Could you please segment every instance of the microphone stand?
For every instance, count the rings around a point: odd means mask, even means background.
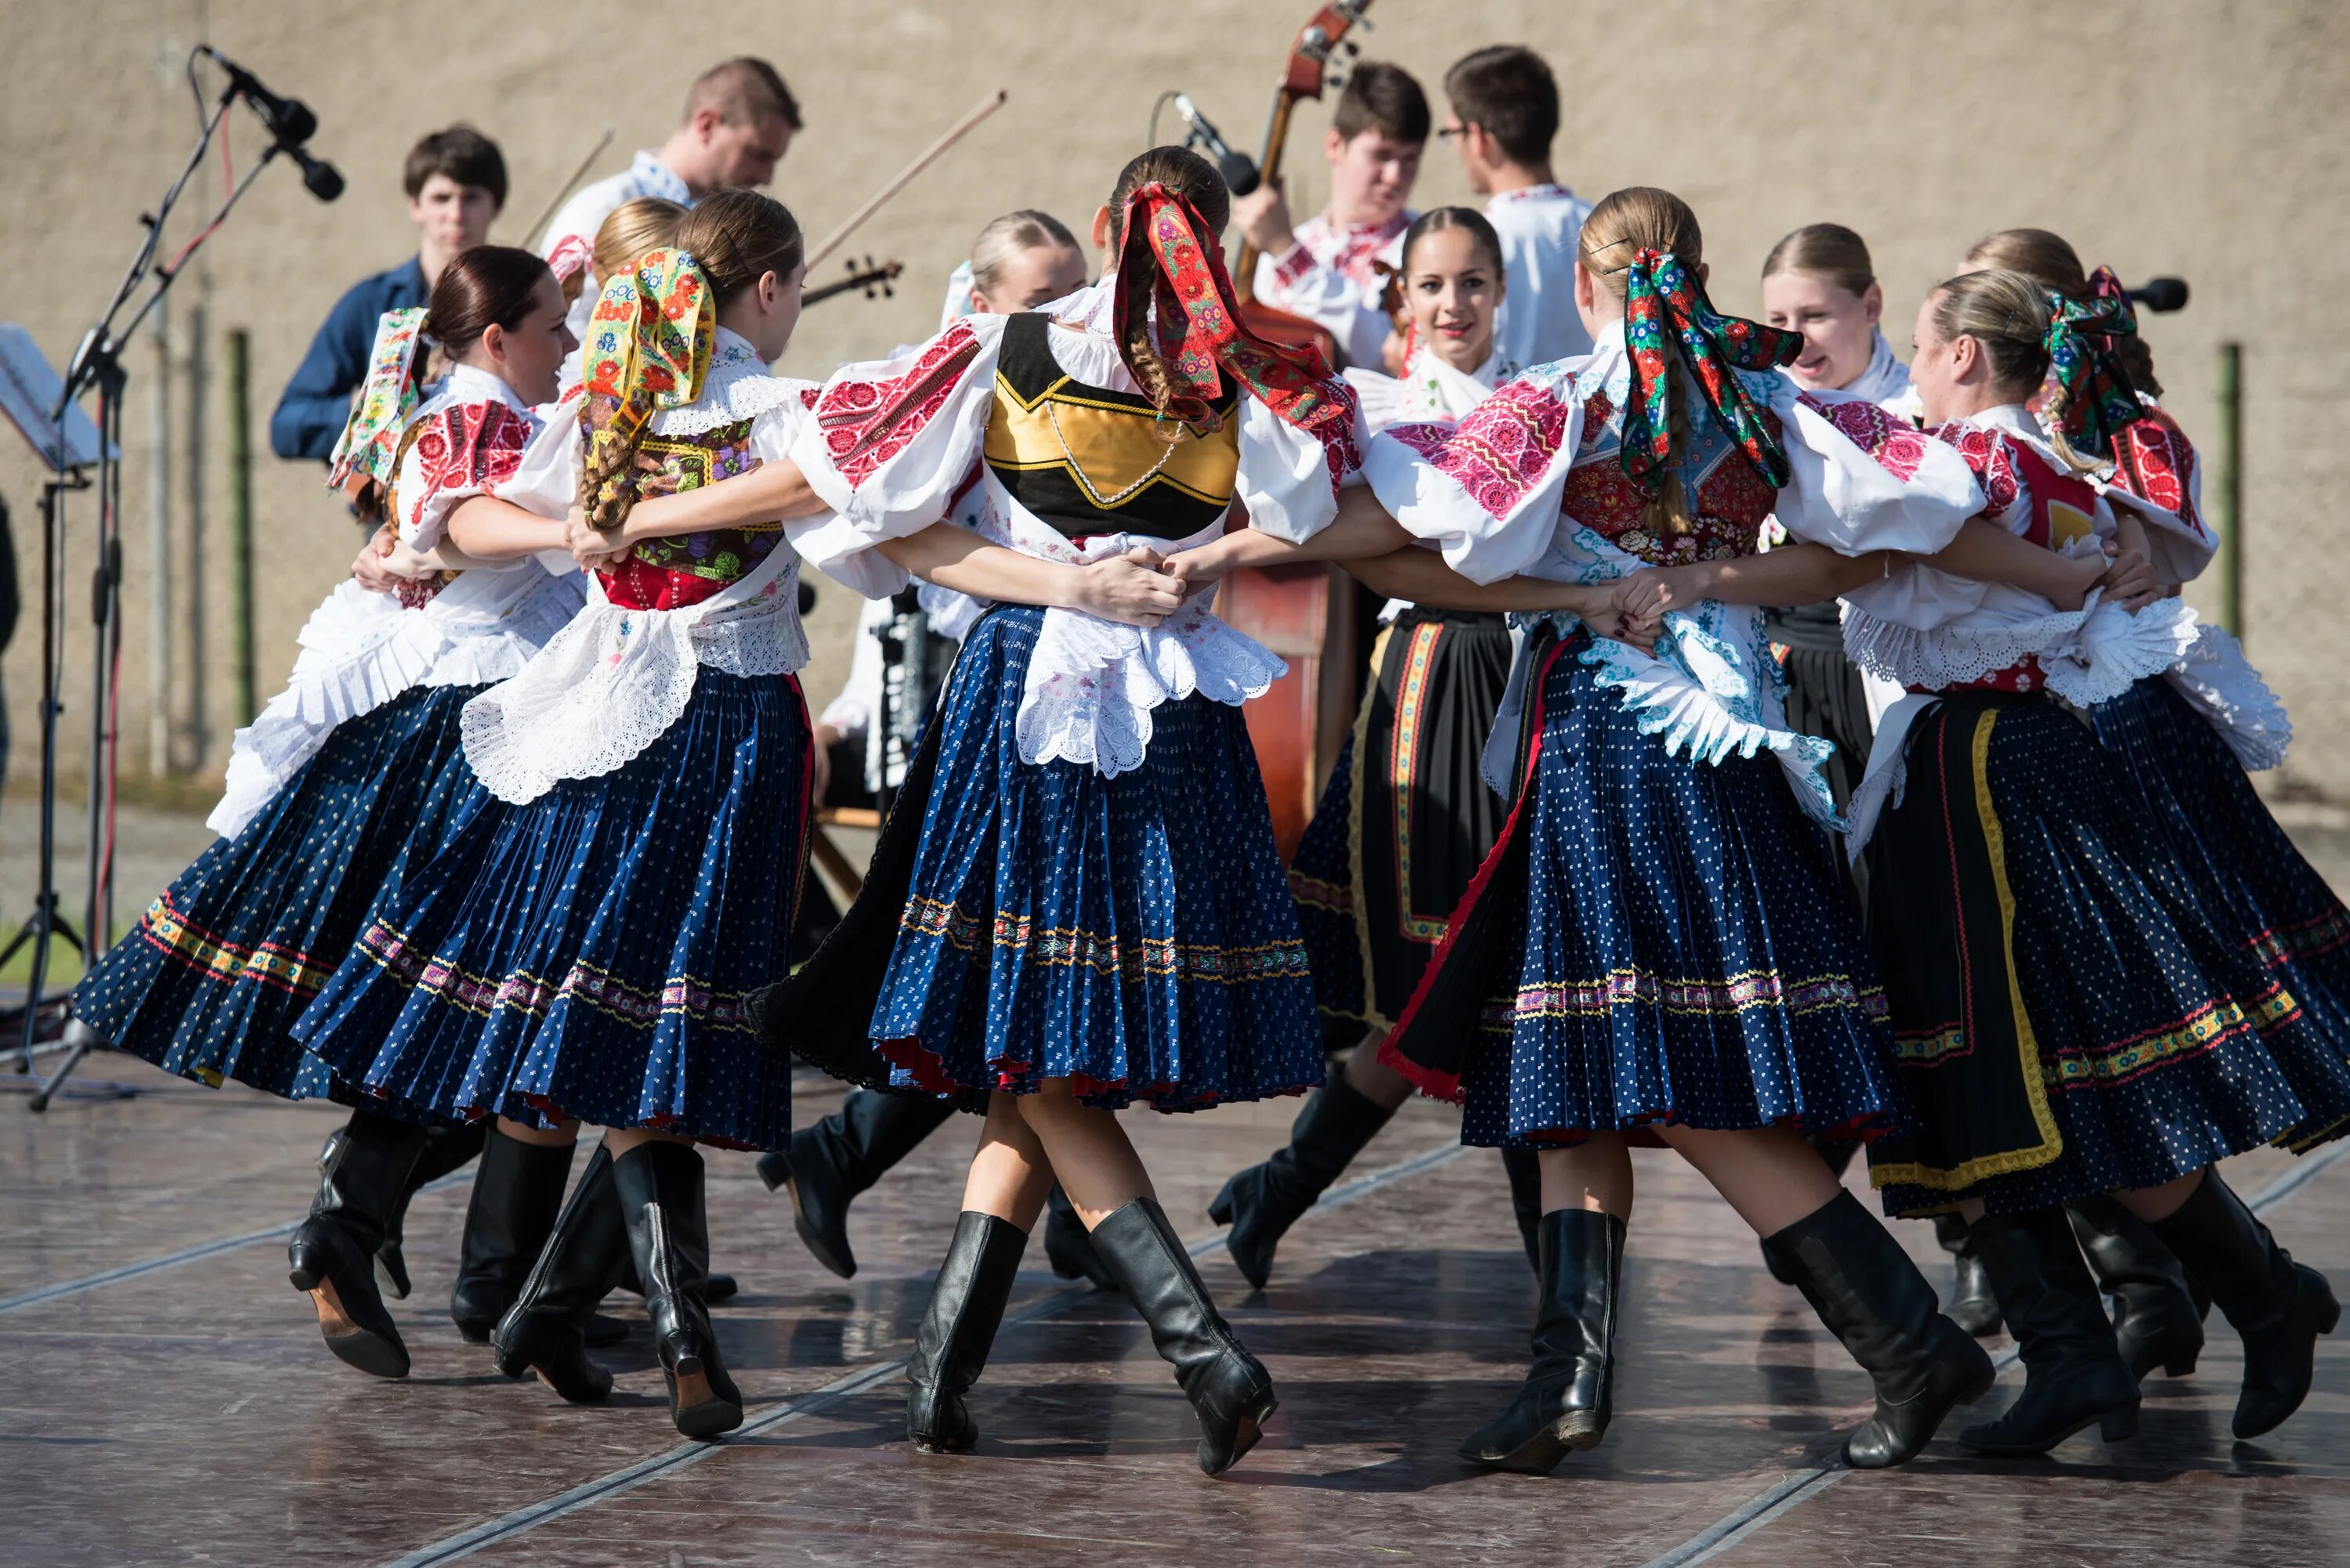
[[[18,1070],[28,1070],[34,1054],[52,936],[60,935],[83,951],[86,973],[109,946],[112,907],[112,857],[107,834],[114,796],[111,764],[116,739],[114,674],[120,639],[120,603],[121,574],[120,438],[121,433],[126,347],[195,254],[285,145],[275,140],[230,192],[210,221],[170,264],[158,267],[154,260],[165,224],[187,182],[205,156],[240,88],[233,79],[203,114],[195,145],[152,213],[140,214],[145,233],[101,317],[85,335],[68,367],[51,421],[62,430],[65,412],[87,389],[98,392],[99,438],[94,482],[68,462],[62,432],[54,449],[44,508],[44,683],[39,708],[41,738],[39,880],[30,936],[32,947]],[[97,556],[92,582],[93,661],[85,923],[78,941],[57,912],[54,833],[57,785],[57,721],[62,711],[59,661],[63,643],[61,594],[51,587],[51,564],[61,559],[67,535],[65,494],[83,488],[94,492],[98,509]],[[27,1100],[29,1111],[42,1112],[89,1049],[109,1044],[85,1024],[68,1018],[64,1031],[65,1059]],[[143,299],[118,330],[115,320],[151,280]],[[195,54],[191,54],[187,77],[193,90]]]

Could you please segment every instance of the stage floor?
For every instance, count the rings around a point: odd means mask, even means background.
[[[396,1306],[416,1362],[405,1383],[373,1381],[330,1360],[284,1272],[283,1233],[305,1209],[332,1112],[181,1085],[123,1057],[101,1054],[44,1117],[0,1096],[0,1561],[37,1564],[525,1562],[599,1564],[1573,1563],[1596,1564],[2322,1564],[2350,1561],[2350,1334],[2323,1343],[2315,1393],[2293,1423],[2254,1446],[2227,1438],[2241,1358],[2220,1323],[2197,1375],[2149,1385],[2141,1438],[2109,1449],[2087,1436],[2039,1464],[1983,1465],[1945,1441],[1906,1470],[1861,1476],[1834,1465],[1838,1433],[1866,1407],[1868,1384],[1790,1291],[1773,1283],[1732,1213],[1669,1158],[1641,1156],[1640,1206],[1627,1263],[1617,1418],[1604,1445],[1543,1480],[1473,1472],[1451,1449],[1510,1396],[1523,1358],[1532,1293],[1494,1155],[1457,1149],[1445,1109],[1417,1103],[1371,1148],[1355,1179],[1291,1233],[1269,1291],[1247,1294],[1203,1210],[1222,1177],[1278,1143],[1295,1106],[1284,1103],[1132,1121],[1179,1230],[1199,1243],[1208,1279],[1284,1398],[1266,1442],[1222,1480],[1196,1473],[1191,1415],[1124,1303],[1055,1281],[1035,1246],[973,1407],[984,1435],[974,1457],[920,1458],[901,1440],[902,1362],[952,1224],[969,1127],[952,1124],[858,1206],[854,1282],[819,1270],[741,1154],[711,1157],[713,1252],[744,1289],[717,1317],[724,1351],[750,1401],[749,1422],[722,1446],[680,1442],[636,1305],[611,1404],[581,1410],[496,1374],[444,1316],[467,1178],[419,1196],[407,1224],[415,1295]],[[2350,1164],[2258,1153],[2229,1172],[2298,1256],[2350,1281]],[[1925,1225],[1898,1228],[1939,1285],[1948,1277]],[[807,1084],[800,1119],[831,1109],[837,1091]],[[2021,1384],[2009,1355],[1992,1409]],[[93,1098],[106,1082],[137,1086],[135,1098]]]

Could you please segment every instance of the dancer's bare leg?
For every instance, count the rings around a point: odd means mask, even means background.
[[[1054,1179],[1054,1169],[1036,1134],[1022,1116],[1018,1096],[1000,1092],[993,1095],[967,1178],[961,1209],[1003,1219],[1025,1232],[1033,1231]]]
[[[1820,1156],[1791,1127],[1714,1131],[1668,1126],[1657,1129],[1665,1142],[1702,1174],[1759,1236],[1769,1237],[1818,1210],[1836,1197],[1841,1186]]]
[[[1620,1134],[1600,1133],[1570,1148],[1544,1149],[1539,1154],[1542,1209],[1545,1214],[1568,1210],[1601,1211],[1629,1223],[1634,1199],[1634,1177],[1627,1146]]]
[[[1034,1094],[996,1098],[1011,1100],[1042,1147],[1049,1174],[1057,1174],[1066,1195],[1089,1231],[1112,1212],[1139,1198],[1156,1198],[1148,1173],[1119,1123],[1112,1113],[1077,1102],[1066,1079],[1049,1079]]]

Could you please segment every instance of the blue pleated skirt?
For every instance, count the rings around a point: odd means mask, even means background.
[[[1906,1120],[1879,989],[1825,832],[1804,815],[1777,763],[1766,754],[1711,764],[1667,753],[1582,659],[1592,640],[1581,631],[1545,656],[1520,796],[1503,834],[1451,921],[1451,933],[1382,1055],[1427,1089],[1464,1102],[1463,1141],[1499,1147],[1571,1145],[1596,1132],[1631,1132],[1658,1123],[1727,1131],[1776,1126],[1869,1138]]]
[[[892,1064],[893,1083],[934,1090],[1033,1091],[1047,1079],[1067,1078],[1086,1103],[1114,1109],[1139,1101],[1168,1111],[1302,1091],[1322,1082],[1323,1051],[1305,951],[1279,861],[1261,778],[1240,710],[1197,698],[1158,707],[1145,763],[1113,779],[1066,761],[1031,765],[1019,758],[1014,725],[1024,676],[1044,611],[1014,607],[992,611],[971,634],[939,722],[935,779],[924,811],[910,891],[871,1022],[872,1044]]]
[[[1908,738],[1902,798],[1885,813],[1867,854],[1884,897],[1870,921],[1890,999],[1902,1070],[1919,1127],[1871,1147],[1872,1177],[1889,1212],[1917,1212],[1974,1198],[1996,1213],[2040,1209],[2085,1194],[2157,1186],[2272,1140],[2304,1144],[2337,1132],[2350,1115],[2350,1065],[2181,856],[2180,833],[2149,814],[2116,759],[2081,722],[2042,696],[1955,692],[1915,723]]]
[[[783,978],[804,858],[811,737],[796,680],[787,676],[735,677],[703,668],[685,711],[651,746],[610,775],[566,781],[527,805],[501,807],[476,784],[442,848],[377,912],[296,1033],[337,1078],[368,1094],[470,1119],[494,1114],[544,1127],[572,1119],[611,1127],[648,1127],[711,1142],[756,1148],[781,1147],[789,1129],[789,1056],[760,1041],[745,1014],[748,993]]]
[[[216,840],[151,904],[132,932],[106,953],[75,990],[74,1014],[114,1044],[177,1075],[216,1086],[229,1078],[282,1097],[327,1092],[328,1083],[288,1033],[410,867],[429,859],[473,784],[462,756],[458,715],[480,686],[411,689],[334,730],[319,751],[236,837]]]
[[[2118,762],[2189,874],[2217,924],[2237,934],[2244,948],[2283,981],[2313,1025],[2323,1031],[2337,1052],[2350,1055],[2350,913],[2269,812],[2233,752],[2167,680],[2150,677],[2091,712],[2098,740]],[[2296,1135],[2299,1147],[2341,1128],[2312,1128]]]

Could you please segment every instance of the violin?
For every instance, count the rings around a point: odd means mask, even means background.
[[[1337,567],[1314,562],[1234,572],[1221,589],[1217,614],[1287,660],[1289,671],[1243,709],[1267,793],[1277,844],[1284,864],[1292,858],[1353,722],[1361,673],[1357,654],[1357,593],[1352,578]],[[1299,101],[1319,99],[1336,80],[1337,56],[1357,50],[1346,35],[1371,25],[1363,17],[1370,0],[1333,0],[1310,16],[1291,44],[1257,163],[1266,182],[1278,180],[1293,109]],[[1243,240],[1232,276],[1242,319],[1259,337],[1289,346],[1313,345],[1334,369],[1341,363],[1338,343],[1326,328],[1305,317],[1260,303],[1253,296],[1259,253]]]
[[[837,281],[803,289],[802,307],[860,289],[866,298],[894,297],[893,282],[902,274],[904,264],[895,258],[878,264],[868,254],[861,264],[853,260],[847,264],[847,275]]]

